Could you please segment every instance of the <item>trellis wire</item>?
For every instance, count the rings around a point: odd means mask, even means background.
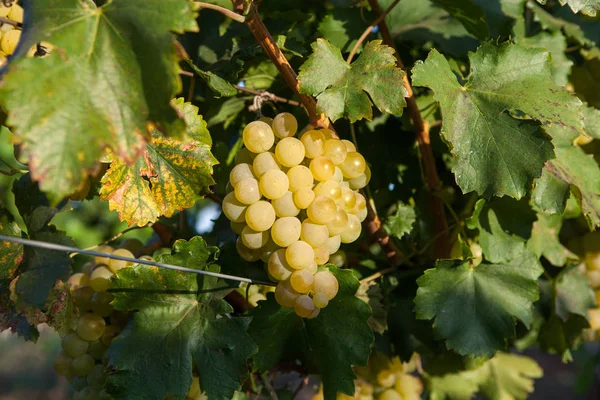
[[[69,246],[17,237],[0,235],[0,241],[4,241],[40,248],[71,253],[83,254],[93,256],[102,257],[124,261],[178,271],[203,275],[210,276],[223,279],[267,286],[276,286],[274,283],[258,281],[253,279],[240,277],[219,273],[194,269],[152,261],[121,256],[90,250],[84,250]]]

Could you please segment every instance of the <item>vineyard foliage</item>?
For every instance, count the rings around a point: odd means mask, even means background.
[[[526,399],[544,370],[533,359],[519,353],[534,348],[570,362],[583,341],[597,340],[600,323],[600,199],[600,0],[208,0],[5,0],[0,3],[0,235],[101,251],[139,258],[144,265],[0,240],[0,331],[9,330],[27,340],[37,341],[39,324],[47,323],[63,337],[63,351],[55,363],[58,372],[67,376],[75,399],[243,399],[259,394],[273,398],[448,399]],[[263,267],[277,247],[268,234],[273,221],[260,233],[242,201],[234,180],[244,167],[255,184],[270,185],[257,171],[256,153],[272,155],[271,167],[287,180],[289,166],[299,165],[311,175],[306,194],[323,200],[312,180],[321,167],[344,200],[329,201],[345,221],[362,221],[362,233],[329,252],[316,245],[312,274],[325,271],[336,279],[335,293],[315,308],[316,292],[301,292],[314,312],[304,319],[295,302],[301,291],[292,285],[292,307],[282,307],[280,280]],[[302,150],[315,143],[298,139],[315,130],[343,155],[335,164],[318,152],[285,166],[273,142],[259,152],[249,149],[246,126],[275,132],[275,145],[283,139]],[[298,206],[295,189],[284,187],[298,220],[315,223],[316,207]],[[353,154],[358,174],[347,172],[346,154]],[[234,232],[262,241],[254,249]],[[294,272],[288,249],[280,267]],[[188,268],[188,273],[159,267],[158,263]]]

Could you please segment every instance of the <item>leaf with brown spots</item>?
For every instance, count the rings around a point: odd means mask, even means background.
[[[113,160],[110,168],[102,179],[103,186],[100,191],[101,199],[109,201],[110,209],[117,210],[121,219],[131,225],[135,224],[142,226],[157,219],[161,215],[169,217],[176,211],[190,207],[210,191],[209,186],[216,184],[212,177],[213,167],[217,162],[210,150],[211,140],[204,120],[197,113],[198,109],[190,104],[177,100],[175,105],[183,114],[188,126],[188,137],[182,140],[165,137],[155,130],[142,156],[131,166],[118,159]]]
[[[9,281],[13,279],[21,262],[23,261],[24,254],[24,250],[22,245],[10,242],[0,241],[0,281]],[[21,231],[6,210],[0,210],[0,234],[7,236],[12,236],[21,237]]]

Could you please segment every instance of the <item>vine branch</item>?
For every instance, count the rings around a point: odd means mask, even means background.
[[[223,7],[212,4],[201,2],[196,1],[195,3],[198,7],[202,8],[211,9],[217,11],[226,16],[240,23],[245,23],[245,17],[233,11]]]
[[[407,74],[406,73],[403,80],[404,86],[408,93],[406,100],[408,112],[413,123],[422,160],[424,170],[426,177],[426,182],[429,192],[433,221],[437,238],[435,249],[435,258],[444,258],[448,256],[450,249],[450,242],[448,232],[448,225],[445,214],[444,205],[437,193],[441,186],[430,142],[429,127],[420,112]],[[382,18],[378,25],[383,39],[384,44],[394,49],[398,67],[401,68],[407,72],[396,48],[390,32],[384,18]],[[375,14],[381,16],[382,12],[377,0],[369,0],[369,3]]]

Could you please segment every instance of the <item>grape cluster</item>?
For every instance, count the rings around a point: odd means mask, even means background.
[[[107,291],[110,286],[110,279],[119,269],[128,267],[133,264],[129,262],[99,257],[95,257],[93,261],[86,263],[81,272],[72,274],[69,280],[69,287],[74,304],[79,313],[78,321],[71,331],[62,338],[62,350],[55,360],[54,365],[57,372],[68,378],[75,393],[74,400],[103,400],[112,398],[104,389],[104,384],[107,378],[105,352],[112,341],[119,333],[126,323],[128,315],[114,310],[110,303],[115,297]],[[115,249],[109,246],[103,246],[98,249],[99,252],[112,254],[133,258],[136,251],[143,245],[135,239],[123,241],[121,248]]]
[[[361,234],[361,223],[367,216],[366,199],[357,191],[368,184],[370,172],[363,157],[351,142],[338,139],[332,131],[326,129],[305,131],[299,138],[294,137],[298,127],[296,119],[290,113],[280,113],[274,119],[262,118],[247,125],[243,132],[244,147],[238,152],[228,185],[228,193],[223,201],[223,212],[231,222],[232,230],[240,235],[236,244],[238,254],[247,261],[263,261],[272,280],[278,283],[275,293],[276,302],[285,307],[293,308],[298,315],[305,318],[314,318],[338,292],[338,281],[328,270],[319,270],[319,266],[327,263],[331,255],[337,252],[341,244],[354,242]]]
[[[15,26],[14,24],[4,23],[0,27],[0,66],[6,63],[7,59],[7,56],[12,55],[21,37],[21,28]],[[23,23],[23,9],[16,1],[9,7],[5,6],[3,2],[0,2],[0,16],[11,20],[18,23]]]
[[[588,332],[588,339],[596,339],[600,338],[600,254],[600,232],[596,231],[588,234],[583,237],[581,241],[582,249],[584,253],[584,257],[585,273],[592,287],[595,291],[596,297],[596,308],[588,310],[590,329]]]

